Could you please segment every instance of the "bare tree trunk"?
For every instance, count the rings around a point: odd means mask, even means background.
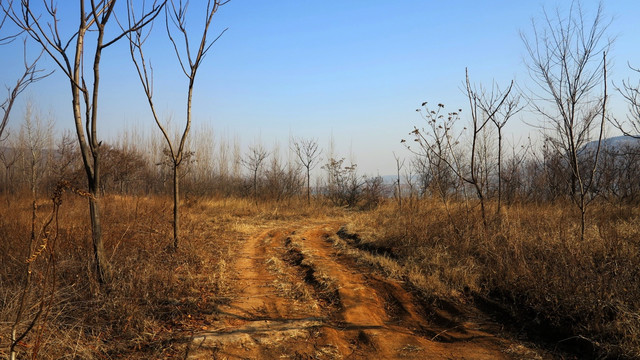
[[[178,249],[179,233],[179,167],[185,157],[184,150],[187,138],[189,134],[192,119],[191,114],[193,88],[197,72],[205,55],[212,46],[226,30],[222,31],[218,37],[211,41],[207,40],[208,31],[213,17],[219,6],[226,3],[226,1],[214,0],[213,3],[209,0],[206,7],[206,15],[204,27],[197,52],[195,54],[191,54],[188,32],[186,26],[188,2],[184,3],[181,1],[176,5],[174,1],[170,1],[165,13],[166,17],[166,31],[175,51],[177,59],[183,72],[189,80],[187,93],[186,114],[186,123],[179,142],[176,146],[159,120],[153,101],[152,76],[153,71],[148,72],[142,48],[143,44],[147,38],[148,34],[142,34],[141,28],[126,34],[130,44],[130,54],[137,71],[155,121],[162,133],[168,147],[173,164],[174,208],[174,248]],[[180,49],[172,34],[170,23],[174,25],[184,43],[184,49]],[[136,17],[135,12],[130,8],[129,18],[130,28]],[[159,6],[158,10],[164,8],[166,1]],[[147,17],[144,15],[138,22]],[[154,19],[150,17],[149,22]]]
[[[96,274],[100,283],[104,284],[108,282],[111,276],[110,267],[105,254],[102,238],[102,232],[100,215],[99,192],[98,184],[90,184],[90,193],[89,202],[92,236],[92,241],[94,256]]]
[[[478,141],[478,136],[483,130],[487,123],[493,119],[496,114],[505,103],[513,87],[513,80],[507,90],[499,94],[495,99],[496,106],[488,111],[486,120],[480,120],[478,112],[478,108],[488,110],[482,104],[482,90],[472,90],[467,69],[466,70],[466,91],[470,106],[473,129],[473,134],[470,158],[470,179],[464,180],[473,185],[476,191],[481,207],[481,212],[484,229],[487,230],[488,224],[486,216],[485,201],[485,197],[482,180],[482,175],[478,176],[478,170],[476,166],[476,156],[481,156],[477,153]],[[487,160],[485,154],[485,171],[487,166],[486,164]],[[484,187],[489,186],[486,183]]]
[[[502,192],[502,136],[501,129],[499,126],[498,131],[498,161],[497,165],[498,169],[498,194],[497,213],[499,217],[499,215],[501,210]]]
[[[290,148],[293,150],[301,164],[306,168],[307,174],[307,201],[310,206],[310,172],[317,164],[317,162],[322,151],[318,149],[318,144],[316,140],[310,139],[307,140],[303,139],[294,140],[294,145]]]
[[[472,176],[474,182],[473,184],[476,191],[476,193],[480,203],[482,220],[485,230],[487,230],[488,226],[486,215],[485,200],[483,195],[483,191],[474,175],[473,178]]]
[[[307,166],[307,197],[308,205],[310,205],[310,170]]]
[[[581,196],[580,211],[581,209],[581,241],[584,241],[585,230],[586,224],[586,207],[585,200],[584,196]]]
[[[402,168],[404,165],[404,160],[401,162],[399,158],[393,153],[396,162],[397,172],[397,193],[398,203],[400,210],[402,207],[402,196],[401,181],[400,172]]]
[[[254,199],[257,205],[257,173],[258,169],[256,168],[254,172],[253,181],[254,194]]]
[[[607,87],[607,68],[606,53],[614,41],[606,37],[608,24],[603,17],[603,6],[601,2],[592,20],[587,21],[579,1],[575,7],[573,2],[567,16],[561,16],[559,10],[552,18],[544,11],[545,26],[541,32],[534,27],[533,39],[521,36],[531,59],[527,65],[534,81],[540,86],[539,92],[531,96],[533,106],[555,130],[555,134],[549,137],[551,143],[560,156],[566,160],[570,167],[570,175],[565,178],[570,188],[570,197],[579,209],[581,214],[581,239],[584,239],[586,208],[594,198],[588,198],[588,193],[594,188],[593,180],[596,172],[606,117]],[[581,173],[580,166],[583,160],[578,154],[589,141],[590,134],[598,124],[599,117],[599,132],[593,166],[588,170],[590,174]],[[593,91],[601,85],[605,86],[602,97],[598,97]],[[597,58],[602,51],[602,61]]]
[[[173,219],[174,227],[173,225],[174,245],[174,249],[178,250],[179,242],[179,223],[180,225],[179,218],[179,165],[174,163],[173,170],[173,200],[174,204],[173,209]]]
[[[115,18],[114,11],[116,0],[110,1],[91,1],[87,5],[85,1],[79,1],[79,22],[75,32],[68,38],[63,38],[58,30],[61,18],[58,17],[57,4],[53,1],[44,5],[47,14],[43,16],[35,12],[36,8],[28,1],[22,1],[14,7],[11,2],[6,6],[0,1],[0,6],[6,15],[22,30],[27,33],[58,66],[70,81],[74,122],[80,151],[88,181],[92,237],[98,280],[103,284],[109,277],[109,269],[102,245],[99,205],[99,196],[100,174],[99,168],[100,146],[97,135],[98,107],[100,75],[99,69],[102,51],[131,32],[139,31],[152,21],[164,6],[164,2],[160,4],[153,3],[151,11],[145,14],[128,28],[120,27],[121,33],[105,43],[104,37],[106,27],[111,18]],[[85,73],[85,37],[88,32],[92,33],[91,42],[95,41],[95,51],[93,55],[92,74]],[[31,70],[32,75],[40,70]]]

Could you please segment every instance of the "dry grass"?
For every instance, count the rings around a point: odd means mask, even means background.
[[[340,297],[338,293],[339,287],[338,281],[324,272],[321,268],[317,266],[314,255],[308,251],[302,249],[304,248],[301,243],[302,239],[299,235],[289,237],[286,245],[287,251],[285,255],[285,261],[299,269],[306,289],[310,291],[308,286],[312,286],[314,294],[308,294],[314,299],[321,299],[323,303],[324,307],[331,306],[340,307]],[[317,300],[312,301],[317,302]]]
[[[294,300],[297,306],[303,305],[314,310],[319,308],[319,305],[313,295],[312,291],[306,283],[299,278],[299,276],[294,276],[289,269],[290,268],[283,260],[276,256],[273,256],[266,260],[267,269],[276,277],[273,281],[273,285],[281,296]]]
[[[43,299],[46,310],[34,329],[18,348],[23,359],[37,350],[41,358],[61,359],[160,358],[183,356],[186,339],[217,304],[232,297],[229,271],[241,238],[262,230],[266,224],[304,220],[348,223],[346,234],[358,234],[358,238],[331,236],[336,250],[374,267],[387,276],[408,282],[428,296],[463,301],[486,299],[499,303],[502,310],[512,316],[508,322],[524,322],[555,337],[556,344],[592,344],[601,356],[640,358],[640,208],[634,207],[592,206],[586,239],[580,242],[578,218],[568,204],[510,206],[484,230],[477,208],[468,212],[463,204],[444,205],[435,201],[425,201],[410,209],[399,211],[394,203],[386,203],[371,211],[352,212],[293,199],[278,203],[256,202],[245,199],[187,199],[183,208],[183,232],[181,247],[176,254],[168,249],[171,241],[171,203],[169,198],[108,196],[103,199],[103,226],[105,246],[114,271],[114,280],[108,287],[100,287],[93,276],[87,200],[70,194],[63,197],[55,249],[55,287],[51,298],[51,282],[44,283],[46,267],[53,259],[43,255],[34,262],[34,279],[21,329],[36,315]],[[26,198],[0,199],[0,359],[8,356],[9,334],[16,312],[25,275],[25,261],[29,256],[30,203]],[[293,282],[287,258],[271,257],[266,264],[281,284],[283,293],[302,302],[314,297],[309,287]],[[328,303],[336,289],[332,279],[318,272],[311,256],[303,253],[295,235],[282,251],[296,253],[300,269],[313,269],[314,292],[326,293]],[[53,206],[42,199],[37,224],[39,228]]]
[[[463,204],[450,204],[448,211],[441,203],[428,201],[413,209],[399,211],[394,204],[387,204],[372,212],[359,214],[349,225],[349,233],[358,233],[357,245],[361,257],[394,277],[399,276],[431,296],[451,298],[456,297],[497,300],[516,321],[528,322],[535,331],[544,331],[556,342],[595,348],[597,354],[607,357],[640,358],[640,214],[636,207],[593,206],[590,215],[591,223],[583,242],[579,237],[579,217],[572,213],[572,204],[512,206],[503,211],[500,218],[493,216],[487,229],[483,228],[478,211],[467,212]]]
[[[171,201],[168,197],[108,195],[102,198],[103,241],[113,272],[113,281],[106,286],[100,286],[94,277],[87,200],[73,194],[64,194],[59,214],[56,247],[48,250],[33,264],[34,281],[27,297],[27,307],[18,329],[25,329],[42,304],[45,310],[34,328],[18,347],[19,357],[31,357],[36,350],[41,358],[57,359],[154,358],[182,357],[186,349],[185,339],[202,325],[217,303],[229,301],[233,297],[231,279],[232,263],[242,238],[255,233],[269,223],[312,218],[319,220],[342,216],[342,210],[294,199],[273,203],[241,198],[186,198],[182,207],[182,228],[180,248],[176,253],[171,247]],[[28,249],[31,218],[31,205],[27,195],[0,199],[0,358],[8,357],[11,330],[17,311],[26,270],[25,261],[34,251]],[[37,227],[41,227],[53,207],[50,200],[42,199],[38,210]],[[292,283],[291,294],[303,301],[311,296],[306,286]],[[44,282],[45,270],[53,263],[49,253],[55,257],[55,283]],[[284,264],[271,263],[275,270]]]
[[[224,301],[229,292],[228,266],[235,244],[233,240],[239,218],[251,212],[241,201],[226,207],[213,202],[204,202],[193,208],[185,207],[181,247],[176,253],[169,249],[171,231],[169,198],[108,196],[103,199],[103,236],[113,272],[113,281],[103,288],[97,284],[92,271],[89,223],[86,200],[73,195],[65,195],[59,212],[57,244],[52,252],[55,256],[55,280],[53,297],[49,298],[52,283],[43,284],[46,265],[51,262],[49,248],[34,264],[34,282],[27,298],[27,312],[19,325],[22,330],[37,312],[42,299],[46,299],[45,310],[34,329],[18,347],[20,357],[30,356],[40,342],[39,357],[52,359],[75,358],[91,359],[96,358],[129,357],[134,358],[173,356],[182,352],[182,345],[177,340],[187,335],[199,314],[208,313],[215,302]],[[29,235],[30,213],[29,202],[13,199],[9,208],[5,207],[0,218],[0,328],[0,358],[8,356],[10,328],[15,319],[25,273],[25,260],[28,256],[27,240]],[[41,226],[52,206],[43,199],[37,223]]]

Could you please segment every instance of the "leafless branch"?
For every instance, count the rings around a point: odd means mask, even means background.
[[[164,4],[166,32],[174,50],[182,71],[188,79],[186,113],[185,125],[177,145],[172,141],[168,133],[159,120],[153,100],[153,69],[150,64],[148,66],[143,51],[143,46],[150,33],[144,33],[136,24],[143,22],[145,17],[137,18],[133,10],[133,0],[128,1],[128,28],[133,29],[124,34],[129,40],[130,54],[146,96],[156,124],[161,131],[169,149],[173,165],[174,179],[174,248],[178,248],[179,218],[179,168],[185,156],[184,151],[192,120],[191,112],[193,91],[197,72],[205,55],[219,36],[210,43],[207,39],[208,33],[214,15],[220,5],[226,3],[216,0],[207,2],[205,22],[202,31],[198,51],[193,55],[191,50],[188,30],[186,25],[189,2],[180,0],[177,4],[172,0],[169,6]],[[172,34],[172,27],[182,36],[181,42],[174,38]]]
[[[298,158],[301,164],[305,167],[306,171],[307,179],[307,199],[309,205],[310,203],[310,172],[318,163],[323,150],[319,149],[317,140],[313,139],[294,139],[292,146],[292,149]]]
[[[37,64],[43,54],[42,50],[37,57],[30,61],[28,61],[26,40],[25,38],[23,48],[23,57],[24,71],[13,87],[6,86],[8,94],[6,99],[0,104],[0,108],[2,109],[2,119],[0,123],[0,140],[2,140],[4,131],[7,125],[12,108],[17,97],[30,85],[52,74],[52,72],[46,73],[44,69],[37,68]]]
[[[530,99],[533,109],[541,115],[545,121],[542,128],[550,130],[546,136],[552,145],[569,164],[568,180],[571,190],[571,198],[580,208],[582,216],[582,236],[584,236],[585,208],[590,200],[588,194],[592,186],[593,172],[596,166],[606,117],[607,84],[606,73],[608,65],[606,55],[598,56],[607,53],[614,39],[604,37],[610,24],[604,19],[602,2],[600,3],[591,21],[586,19],[585,12],[578,1],[572,1],[567,15],[563,17],[558,9],[553,17],[545,10],[542,29],[533,21],[533,39],[521,33],[521,37],[529,55],[528,68],[532,79],[539,88]],[[581,153],[589,140],[592,132],[597,129],[599,133],[593,168],[585,173],[581,172]],[[604,84],[604,95],[594,97],[595,88]]]
[[[633,137],[640,140],[640,80],[637,84],[632,84],[631,79],[622,80],[622,88],[615,88],[621,94],[628,104],[628,112],[626,122],[622,122],[615,118],[610,119],[614,126],[620,130],[624,135]],[[629,68],[636,73],[640,73],[640,69],[635,68],[628,64]]]

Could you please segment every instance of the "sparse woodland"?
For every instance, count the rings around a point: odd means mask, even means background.
[[[87,51],[86,59],[72,56],[80,46],[77,33],[63,49],[60,36],[33,25],[56,16],[54,10],[41,16],[29,12],[29,1],[2,1],[2,24],[17,24],[18,34],[0,34],[0,43],[23,40],[41,45],[41,56],[25,60],[25,75],[19,73],[2,103],[3,116],[0,141],[0,358],[180,358],[190,351],[186,341],[220,305],[235,297],[231,268],[247,227],[310,220],[339,222],[348,236],[330,238],[341,255],[399,283],[428,303],[443,301],[474,306],[492,316],[513,338],[525,338],[559,357],[571,354],[580,358],[640,358],[640,134],[640,100],[637,79],[612,79],[609,74],[611,40],[604,8],[588,12],[576,2],[568,14],[547,13],[535,21],[533,35],[521,35],[532,85],[473,83],[473,64],[461,71],[466,104],[439,104],[435,98],[418,105],[414,124],[406,124],[405,154],[397,154],[395,181],[361,174],[357,165],[323,147],[318,139],[292,138],[289,144],[255,143],[243,149],[239,140],[218,135],[214,126],[191,127],[190,112],[174,134],[154,110],[151,72],[146,72],[143,46],[150,24],[157,22],[172,38],[188,84],[189,104],[198,66],[209,66],[202,57],[220,34],[189,34],[192,54],[182,51],[176,33],[189,33],[181,24],[190,15],[179,1],[149,3],[145,9],[119,15],[121,36],[96,40],[98,48],[128,45],[150,107],[147,135],[124,129],[114,142],[98,137],[99,70],[86,64],[87,74],[75,73],[74,61],[108,62],[114,59]],[[37,60],[48,55],[69,78],[74,108],[74,132],[55,133],[53,125],[72,126],[43,113],[36,103],[30,103],[24,119],[8,118],[16,97],[54,69],[40,70]],[[84,31],[102,33],[104,26],[118,26],[108,17],[116,1],[84,2]],[[540,140],[510,141],[509,123],[522,116]],[[609,105],[611,96],[624,97],[629,107],[627,113],[613,113]],[[209,1],[210,20],[225,2]],[[608,128],[623,132],[626,137],[607,138]],[[631,65],[640,65],[640,59],[628,59]]]

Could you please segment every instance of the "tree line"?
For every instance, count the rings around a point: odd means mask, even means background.
[[[281,201],[297,199],[310,203],[321,197],[339,206],[368,207],[388,196],[393,190],[382,183],[382,177],[368,178],[358,173],[356,164],[347,165],[344,159],[325,158],[317,139],[292,138],[287,146],[276,144],[269,148],[259,142],[242,147],[239,137],[229,139],[215,134],[210,127],[202,126],[195,130],[185,143],[183,163],[178,173],[186,199],[200,196],[223,197],[245,197],[260,201]],[[22,125],[14,131],[8,133],[0,151],[0,188],[8,201],[33,189],[42,195],[49,194],[60,181],[68,181],[77,188],[85,188],[83,168],[77,144],[69,131],[55,135],[53,122],[28,105]],[[101,146],[102,168],[100,194],[133,195],[149,196],[167,194],[172,191],[173,161],[170,152],[162,138],[152,135],[147,137],[124,130],[113,142],[105,141]]]

